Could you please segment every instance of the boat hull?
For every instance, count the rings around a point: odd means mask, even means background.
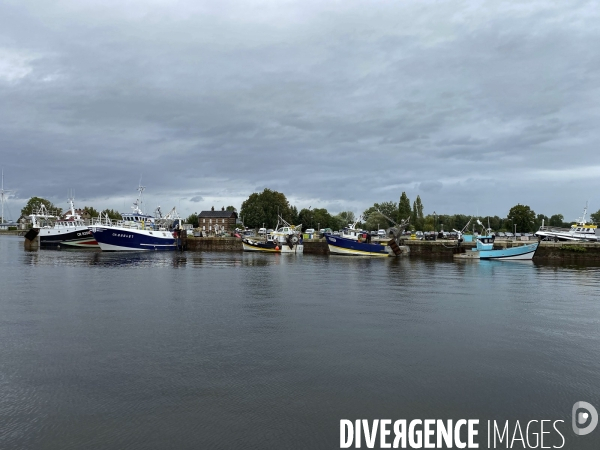
[[[539,246],[539,242],[536,243],[515,247],[498,250],[483,250],[479,251],[480,255],[480,259],[511,260],[532,260]]]
[[[539,231],[535,233],[535,236],[540,238],[545,239],[564,242],[572,241],[591,242],[598,242],[598,236],[594,234],[586,234],[588,235],[580,234],[559,233],[555,232],[545,232]]]
[[[169,231],[142,230],[119,227],[109,227],[95,226],[90,228],[94,237],[98,243],[102,251],[167,251],[176,250],[178,246],[177,238]]]
[[[456,259],[467,260],[530,260],[534,257],[540,243],[536,243],[515,247],[497,250],[468,250],[464,252],[453,255]]]
[[[327,241],[330,254],[350,256],[388,257],[391,256],[386,246],[375,243],[363,243],[350,239],[344,238],[337,236],[326,235],[325,237]]]
[[[249,252],[281,253],[303,253],[303,245],[299,244],[293,245],[290,249],[290,246],[286,244],[280,246],[275,244],[271,242],[261,242],[253,241],[249,239],[242,239],[243,250]]]
[[[54,228],[40,228],[38,234],[41,247],[53,247],[64,246],[75,247],[98,248],[99,246],[90,230],[86,227],[79,226],[69,230],[62,229],[58,230]]]

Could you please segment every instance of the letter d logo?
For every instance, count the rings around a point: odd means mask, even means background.
[[[598,423],[598,414],[595,408],[589,403],[583,401],[579,401],[573,405],[572,414],[572,424],[573,430],[576,435],[581,436],[586,435],[592,432],[596,427]],[[583,428],[579,428],[578,424],[583,425],[587,420],[591,414],[591,419],[588,425]],[[579,409],[585,409],[589,412],[578,412]]]

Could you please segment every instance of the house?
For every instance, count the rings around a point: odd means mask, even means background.
[[[215,211],[213,206],[210,211],[202,211],[198,216],[199,227],[202,231],[211,232],[215,232],[226,231],[235,229],[238,216],[235,211],[227,211],[224,207],[219,211]]]

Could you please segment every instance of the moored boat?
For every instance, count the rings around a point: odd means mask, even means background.
[[[98,248],[98,244],[94,238],[86,223],[79,214],[75,211],[73,198],[69,198],[70,211],[62,218],[57,218],[52,227],[40,227],[38,234],[41,247],[57,247],[61,246],[72,247]],[[32,216],[32,222],[36,219]]]
[[[303,253],[303,241],[301,233],[301,225],[294,226],[285,221],[283,218],[279,217],[277,225],[275,229],[272,233],[267,233],[264,240],[255,240],[248,237],[242,238],[243,251],[281,253]]]
[[[507,248],[494,249],[495,236],[488,231],[484,229],[484,233],[476,238],[476,247],[468,250],[460,246],[462,239],[462,232],[459,232],[458,244],[454,252],[454,258],[459,259],[475,260],[479,259],[484,260],[532,260],[539,246],[539,242]],[[482,225],[478,219],[478,224]]]
[[[122,221],[112,221],[107,218],[101,218],[89,227],[94,237],[98,243],[102,251],[161,251],[178,249],[180,244],[181,221],[174,207],[168,214],[163,217],[158,208],[154,217],[143,213],[141,207],[144,187],[140,186],[138,190],[140,194],[138,199],[134,202],[131,213],[121,213]]]
[[[370,233],[356,228],[357,221],[342,230],[341,235],[337,235],[327,234],[324,236],[327,242],[330,254],[338,255],[357,256],[382,257],[397,256],[403,253],[402,249],[398,246],[393,233],[389,240],[377,241],[372,241]]]
[[[535,235],[546,240],[552,240],[556,242],[561,241],[585,241],[596,242],[600,241],[600,229],[598,229],[597,225],[586,221],[587,209],[587,203],[581,216],[570,228],[551,227],[542,225]]]

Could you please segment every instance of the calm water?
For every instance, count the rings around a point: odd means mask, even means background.
[[[184,253],[108,254],[80,251],[22,251],[22,238],[0,236],[0,449],[134,449],[339,448],[339,419],[447,419],[470,418],[505,420],[562,419],[567,448],[600,448],[600,431],[578,438],[571,431],[571,407],[575,401],[586,400],[600,409],[600,268],[500,262],[460,263],[409,258],[377,260],[334,257],[213,253]]]

